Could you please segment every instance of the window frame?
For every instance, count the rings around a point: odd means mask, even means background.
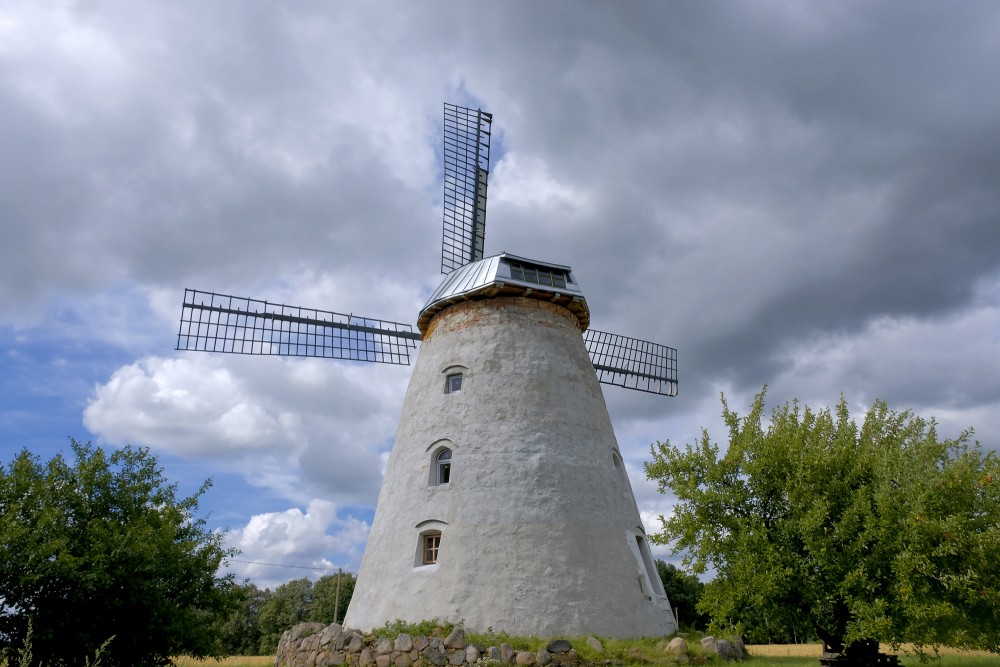
[[[434,486],[444,486],[450,484],[453,455],[453,450],[446,447],[441,447],[435,454],[433,458],[434,472]],[[447,460],[442,462],[442,457],[447,456]]]
[[[442,532],[439,530],[430,530],[421,533],[421,561],[422,565],[437,565],[439,561]]]
[[[651,600],[658,597],[664,597],[666,594],[654,562],[647,538],[643,530],[638,527],[631,532],[634,538],[640,571],[645,575],[645,583],[650,589],[648,597]]]

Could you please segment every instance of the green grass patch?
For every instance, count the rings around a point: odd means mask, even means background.
[[[666,650],[671,637],[662,637],[624,640],[594,636],[602,645],[600,652],[588,644],[588,636],[542,638],[535,636],[517,636],[490,630],[486,632],[466,632],[466,642],[485,648],[507,644],[517,651],[537,651],[556,638],[569,640],[582,662],[594,665],[621,665],[625,667],[648,665],[656,667],[674,667],[678,665],[725,664],[714,655],[701,648],[700,641],[704,634],[697,632],[681,633],[688,645],[688,658],[681,659]],[[818,667],[821,648],[818,644],[747,646],[750,658],[739,664],[747,667]],[[457,625],[433,619],[419,623],[393,622],[373,631],[374,635],[392,638],[403,632],[412,636],[447,637]],[[965,653],[943,648],[940,660],[927,663],[935,667],[997,667],[999,657],[985,653]],[[917,667],[921,664],[920,657],[904,650],[899,653],[901,662],[905,667]]]

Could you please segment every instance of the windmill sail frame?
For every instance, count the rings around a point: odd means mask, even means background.
[[[442,272],[447,276],[418,315],[417,330],[407,324],[190,289],[186,288],[176,349],[254,355],[313,357],[404,365],[411,365],[410,352],[416,349],[437,313],[461,301],[518,296],[540,299],[565,308],[576,317],[599,382],[663,396],[677,396],[677,349],[656,343],[591,329],[589,308],[569,267],[501,253],[484,259],[485,219],[490,156],[492,113],[444,103],[443,167],[444,177]]]
[[[410,365],[410,352],[423,337],[408,324],[282,304],[186,288],[176,349],[268,356],[296,356],[361,361],[399,365]]]
[[[677,350],[668,346],[589,328],[584,334],[585,344],[601,383],[667,396],[676,396],[678,391],[677,366]]]
[[[444,108],[444,176],[443,231],[441,273],[445,274],[483,257],[491,133],[492,113],[445,103]]]

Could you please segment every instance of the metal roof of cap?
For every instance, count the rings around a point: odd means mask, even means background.
[[[507,296],[521,296],[546,301],[565,307],[575,314],[583,331],[589,326],[589,309],[569,266],[529,259],[506,253],[501,253],[465,265],[448,274],[420,311],[417,324],[420,331],[425,334],[433,316],[449,306],[459,302]],[[555,285],[512,277],[512,268],[523,276],[533,269],[540,280],[546,273]]]

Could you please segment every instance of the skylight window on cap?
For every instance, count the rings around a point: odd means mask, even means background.
[[[564,289],[568,280],[568,272],[548,267],[541,267],[508,259],[507,262],[509,266],[511,278],[519,281]]]

